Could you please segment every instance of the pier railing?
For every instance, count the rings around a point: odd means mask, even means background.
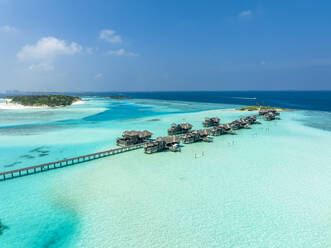
[[[0,172],[0,181],[4,181],[9,179],[13,179],[19,177],[25,176],[47,171],[54,169],[62,168],[76,164],[90,161],[121,153],[141,148],[146,144],[144,142],[139,144],[124,147],[116,148],[105,151],[100,152],[81,156],[62,160],[28,167],[12,170],[10,171]]]

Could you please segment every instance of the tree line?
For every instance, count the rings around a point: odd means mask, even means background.
[[[79,97],[64,95],[25,95],[23,96],[11,96],[5,97],[12,100],[11,102],[14,103],[20,104],[26,106],[43,106],[45,105],[50,107],[67,106],[81,99]]]

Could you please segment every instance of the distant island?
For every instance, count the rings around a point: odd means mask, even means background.
[[[67,106],[71,105],[75,102],[79,101],[82,99],[80,97],[64,95],[26,95],[22,96],[7,96],[6,98],[10,103],[19,104],[24,106],[41,107],[41,106],[54,107]]]
[[[235,110],[246,111],[257,111],[261,109],[274,109],[280,111],[285,110],[282,108],[277,107],[265,106],[250,106],[246,107],[242,107],[238,109]]]

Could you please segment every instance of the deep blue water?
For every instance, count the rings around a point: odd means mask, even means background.
[[[173,100],[216,103],[234,104],[243,105],[252,105],[259,104],[285,108],[296,109],[318,110],[323,111],[331,111],[331,91],[195,91],[193,92],[130,92],[114,93],[110,92],[96,93],[88,93],[91,94],[100,96],[113,95],[111,94],[130,96],[134,98],[151,99]]]
[[[83,93],[67,92],[63,94],[98,96],[119,95],[129,96],[133,98],[148,99],[173,100],[182,101],[204,102],[213,103],[235,104],[242,105],[253,105],[257,104],[267,105],[285,108],[327,111],[331,111],[331,91],[197,91],[189,92],[191,91],[181,92],[172,91],[170,92],[87,92]],[[0,97],[5,95],[0,95]]]

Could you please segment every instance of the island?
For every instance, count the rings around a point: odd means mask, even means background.
[[[277,107],[265,106],[249,106],[245,107],[242,107],[235,110],[244,111],[258,111],[264,109],[271,109],[279,111],[284,111],[285,109]]]
[[[24,95],[22,96],[8,96],[6,97],[6,101],[11,104],[18,104],[23,106],[40,107],[44,106],[49,107],[60,107],[67,106],[71,105],[76,102],[81,101],[80,97],[64,95]]]

